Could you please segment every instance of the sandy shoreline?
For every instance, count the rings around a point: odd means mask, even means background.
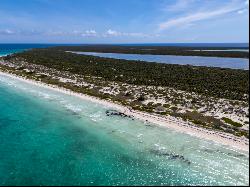
[[[168,117],[163,117],[156,115],[145,113],[146,112],[135,111],[129,108],[115,103],[110,101],[104,100],[99,99],[99,98],[79,93],[74,92],[70,90],[53,85],[49,85],[45,83],[27,79],[18,76],[13,74],[2,72],[0,69],[0,75],[8,76],[8,77],[20,80],[21,81],[41,87],[50,89],[80,98],[86,100],[96,103],[118,110],[123,113],[141,121],[148,122],[155,124],[175,130],[179,132],[184,133],[204,139],[216,142],[217,143],[229,146],[233,148],[249,152],[249,142],[246,138],[242,138],[236,137],[230,134],[214,131],[208,130],[190,125],[189,123],[170,116]]]

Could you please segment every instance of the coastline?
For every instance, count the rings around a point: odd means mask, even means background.
[[[249,153],[249,141],[245,138],[236,137],[232,135],[226,133],[215,131],[205,129],[191,125],[187,122],[178,119],[170,116],[168,117],[164,117],[156,115],[138,111],[133,110],[128,107],[109,101],[105,100],[95,97],[80,93],[77,93],[67,89],[53,85],[51,85],[41,82],[24,78],[25,77],[18,76],[10,73],[4,72],[0,69],[0,75],[8,76],[8,77],[20,80],[27,83],[59,92],[77,97],[81,99],[86,100],[106,106],[117,110],[125,114],[141,121],[147,122],[178,131],[178,132],[188,134],[199,138],[204,139],[228,146],[240,150],[245,151]]]

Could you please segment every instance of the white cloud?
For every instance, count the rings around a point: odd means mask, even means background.
[[[8,29],[3,29],[5,30],[0,30],[0,35],[11,35],[16,34],[16,32],[12,30]]]
[[[124,33],[125,36],[138,37],[148,37],[149,35],[148,34],[140,33]]]
[[[71,34],[76,35],[81,35],[82,33],[82,31],[75,30],[71,32],[73,33]]]
[[[175,11],[173,12],[177,11],[181,11],[185,10],[191,6],[194,1],[195,3],[195,0],[178,0],[174,3],[175,4],[169,5],[164,9],[167,11]]]
[[[242,14],[248,11],[248,9],[244,9],[237,11],[238,14]]]
[[[86,37],[94,37],[98,36],[97,32],[94,30],[86,30],[85,32],[81,34],[81,36]]]
[[[234,12],[240,11],[245,5],[244,6],[241,4],[237,4],[237,7],[235,3],[231,3],[231,4],[221,8],[213,10],[202,11],[198,12],[188,15],[173,19],[171,19],[165,22],[160,23],[159,26],[159,30],[165,30],[173,27],[184,26],[182,25],[192,24],[199,21],[211,19],[227,14]]]
[[[20,35],[25,36],[23,35],[27,36],[38,35],[44,34],[43,32],[32,29],[30,30],[16,30],[4,29],[0,29],[0,35],[18,35],[22,36]],[[50,31],[48,34],[50,33],[52,36],[52,34]]]
[[[66,35],[66,33],[62,31],[47,31],[49,32],[45,32],[44,34],[50,36],[62,36]]]
[[[109,29],[104,35],[105,36],[120,36],[123,34],[119,32],[114,30]]]
[[[151,34],[153,35],[143,33],[131,32],[122,32],[111,29],[108,29],[108,30],[102,33],[98,33],[97,31],[93,30],[87,30],[83,32],[77,30],[70,32],[66,33],[69,35],[72,35],[86,37],[145,37],[160,36]]]
[[[104,37],[133,37],[140,38],[144,37],[142,38],[151,37],[159,37],[159,34],[148,34],[137,32],[121,32],[110,29],[104,33],[103,36]]]
[[[20,30],[0,29],[0,35],[24,35],[28,36],[35,35],[42,35],[52,37],[63,37],[67,36],[84,37],[100,37],[98,38],[104,37],[102,38],[109,37],[122,37],[137,38],[141,38],[158,37],[161,35],[157,34],[148,34],[137,32],[121,32],[114,30],[110,29],[104,32],[100,33],[93,29],[91,29],[83,31],[76,30],[70,31],[50,30],[46,31],[28,30]]]

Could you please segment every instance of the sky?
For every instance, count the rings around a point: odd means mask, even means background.
[[[249,0],[0,0],[0,43],[248,43],[249,37]]]

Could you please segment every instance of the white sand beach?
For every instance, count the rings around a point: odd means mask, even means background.
[[[236,137],[230,134],[225,133],[216,131],[208,130],[201,128],[195,126],[189,123],[179,119],[169,116],[164,117],[143,112],[133,110],[128,107],[123,106],[110,101],[104,100],[98,98],[83,94],[74,92],[70,90],[53,85],[49,85],[42,82],[26,79],[13,74],[7,73],[0,71],[0,75],[6,76],[23,81],[27,83],[46,88],[50,89],[80,98],[86,100],[106,106],[112,108],[121,112],[134,118],[145,122],[146,123],[150,123],[158,125],[175,130],[179,132],[188,134],[197,137],[208,140],[234,148],[249,152],[249,140],[245,138],[241,137]]]

